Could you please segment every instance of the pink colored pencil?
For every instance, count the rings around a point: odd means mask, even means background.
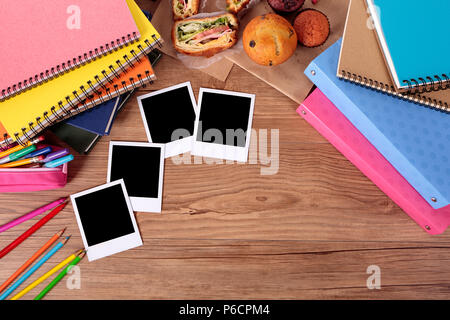
[[[62,203],[67,200],[67,197],[65,197],[43,206],[31,212],[12,221],[1,226],[0,227],[0,233],[1,233],[7,230],[32,218],[45,212],[46,211],[54,208]]]

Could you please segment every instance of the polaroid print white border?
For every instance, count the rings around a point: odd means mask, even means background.
[[[114,146],[127,146],[146,147],[161,148],[160,159],[159,177],[158,194],[158,198],[134,197],[130,196],[131,204],[134,211],[146,212],[161,213],[162,209],[162,194],[164,174],[165,146],[164,144],[160,144],[143,142],[112,141],[111,141],[109,145],[108,168],[107,177],[107,182],[111,181],[112,154]],[[144,163],[145,166],[145,160]]]
[[[143,245],[142,241],[129,198],[125,186],[123,179],[119,180],[102,185],[74,194],[70,196],[73,208],[84,246],[86,250],[89,261],[92,261]],[[128,208],[134,231],[133,233],[110,240],[91,246],[88,245],[85,235],[82,222],[81,221],[76,203],[76,198],[104,189],[111,187],[119,184],[121,185]]]
[[[246,93],[222,90],[204,88],[200,88],[198,102],[196,118],[194,129],[193,141],[191,155],[209,157],[241,162],[247,162],[249,148],[254,108],[255,100],[255,95]],[[250,98],[250,108],[246,138],[246,143],[245,147],[241,147],[216,144],[199,141],[196,138],[198,133],[199,121],[201,111],[203,92],[212,93]]]
[[[138,104],[148,140],[151,144],[153,142],[148,125],[148,124],[143,107],[142,100],[157,95],[170,91],[184,87],[188,88],[189,93],[196,117],[198,113],[197,109],[198,109],[192,88],[191,83],[188,81],[175,85],[156,91],[143,95],[137,97]],[[191,150],[194,135],[164,144],[165,146],[165,158],[168,158],[177,155],[192,151]]]

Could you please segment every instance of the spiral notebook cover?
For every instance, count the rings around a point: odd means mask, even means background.
[[[404,1],[382,0],[366,0],[375,28],[379,43],[392,78],[397,89],[402,90],[409,90],[413,87],[422,87],[422,89],[437,90],[449,87],[450,69],[450,61],[448,57],[450,50],[450,43],[448,33],[448,16],[450,12],[450,1],[446,0],[425,1],[415,0]]]
[[[438,209],[448,205],[450,201],[450,114],[423,107],[414,103],[397,99],[385,94],[341,80],[336,75],[341,40],[339,40],[313,61],[304,72],[316,85],[372,144],[422,196],[433,208]]]
[[[0,119],[10,137],[22,143],[28,140],[50,125],[64,117],[76,114],[73,110],[75,105],[79,103],[95,92],[104,91],[112,98],[130,89],[119,86],[115,91],[106,92],[105,83],[112,83],[114,78],[119,78],[121,73],[125,72],[127,68],[134,68],[137,62],[156,46],[160,46],[162,42],[159,35],[133,0],[127,0],[131,12],[139,29],[141,35],[140,39],[121,48],[110,54],[97,59],[79,68],[51,80],[30,90],[24,92],[0,103]]]
[[[21,0],[5,2],[0,6],[0,20],[2,24],[0,31],[0,38],[3,44],[0,53],[0,69],[2,73],[0,80],[0,98],[15,94],[34,85],[54,77],[68,68],[74,68],[135,39],[140,37],[139,31],[127,5],[125,0],[68,0],[48,1]]]
[[[325,138],[334,146],[350,161],[414,220],[420,226],[427,232],[431,234],[439,234],[445,231],[450,223],[450,205],[435,211],[421,196],[377,150],[326,97],[320,90],[316,89],[298,108],[297,112],[307,121]]]
[[[90,109],[136,88],[144,86],[148,83],[152,83],[156,77],[150,62],[146,56],[137,58],[139,59],[135,62],[133,66],[126,70],[126,72],[120,74],[115,78],[111,78],[112,81],[104,84],[100,90],[95,90],[93,94],[79,103],[71,107],[72,112],[60,116],[59,121],[79,114],[84,112],[88,112]]]
[[[66,120],[65,123],[91,132],[102,136],[109,135],[114,120],[117,114],[129,98],[134,91],[134,89],[113,99],[105,102],[80,114]],[[157,62],[161,55],[158,49],[153,49],[147,56],[152,68]],[[142,10],[142,11],[150,22],[153,16],[149,12]]]
[[[382,52],[379,48],[375,32],[368,27],[371,23],[366,12],[365,0],[351,0],[346,23],[343,39],[337,72],[338,77],[387,93],[399,98],[409,100],[430,107],[445,111],[450,112],[450,90],[444,90],[412,94],[397,92],[387,69]]]

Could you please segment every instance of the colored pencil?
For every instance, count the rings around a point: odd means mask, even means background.
[[[25,281],[37,270],[66,243],[70,238],[70,236],[68,236],[62,241],[58,243],[46,254],[34,265],[23,275],[14,283],[1,295],[0,296],[0,300],[4,300],[5,299],[16,289]]]
[[[71,268],[75,265],[84,257],[86,252],[82,250],[71,263],[52,280],[34,299],[35,300],[41,300],[49,291],[53,289],[68,272],[70,268]]]
[[[11,154],[24,148],[25,147],[19,144],[6,150],[2,152],[0,152],[0,158],[6,157],[7,156]],[[27,146],[33,145],[40,142],[44,140],[44,137],[42,136],[27,142],[26,145]]]
[[[49,154],[44,158],[42,162],[45,163],[52,161],[67,155],[69,154],[69,150],[67,149],[62,149]]]
[[[21,243],[32,234],[45,224],[57,214],[67,205],[67,200],[52,210],[45,216],[35,224],[29,229],[3,249],[0,252],[0,259],[2,258]]]
[[[39,149],[29,154],[22,158],[29,158],[41,155],[46,155],[51,152],[52,152],[52,148],[50,147],[46,147]]]
[[[34,163],[36,163],[41,161],[46,157],[43,155],[36,157],[18,160],[17,161],[9,162],[2,164],[0,164],[0,168],[9,168],[22,166]]]
[[[43,275],[29,285],[9,300],[17,300],[19,299],[38,285],[65,266],[69,263],[73,261],[81,252],[81,250],[78,250],[78,251],[74,253],[62,261]]]
[[[16,271],[0,286],[0,293],[6,288],[25,270],[42,254],[54,243],[60,238],[65,231],[66,227],[64,229],[58,232],[52,237],[37,251]]]
[[[35,217],[36,216],[41,214],[48,210],[52,209],[64,202],[69,198],[65,197],[50,203],[39,208],[12,221],[1,226],[0,227],[0,233],[1,233],[15,226]]]
[[[1,158],[0,159],[0,164],[2,164],[20,159],[20,158],[29,154],[35,151],[36,149],[36,145],[32,145],[27,147],[13,153],[5,157]]]
[[[54,168],[59,166],[65,163],[73,160],[74,158],[74,156],[70,154],[68,155],[60,158],[46,163],[45,162],[44,167],[49,168]]]

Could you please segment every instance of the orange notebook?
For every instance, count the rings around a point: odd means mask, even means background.
[[[68,118],[111,99],[134,89],[144,86],[148,83],[152,83],[156,78],[150,62],[147,57],[141,57],[139,62],[133,67],[120,74],[116,74],[116,78],[111,78],[102,86],[98,89],[93,89],[94,93],[89,96],[89,99],[78,99],[79,104],[77,105],[72,104],[70,109],[61,108],[58,120],[60,121]]]
[[[0,138],[3,137],[5,141],[6,140],[10,137],[9,136],[6,130],[0,121]]]

